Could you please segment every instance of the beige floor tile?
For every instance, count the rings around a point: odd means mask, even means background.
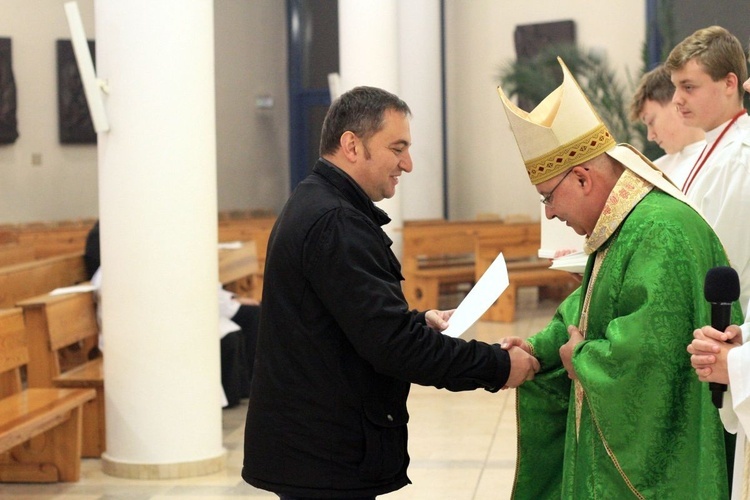
[[[482,464],[467,464],[460,461],[442,463],[415,463],[410,467],[409,476],[413,483],[397,491],[383,497],[389,500],[470,500],[474,498],[475,489],[482,471]]]

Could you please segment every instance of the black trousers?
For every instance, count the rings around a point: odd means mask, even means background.
[[[258,336],[258,332],[260,313],[260,306],[246,305],[241,305],[236,314],[230,319],[240,326],[242,332],[241,339],[241,357],[240,361],[241,365],[241,374],[240,391],[241,397],[248,397],[254,364]]]
[[[243,346],[243,335],[241,331],[227,333],[220,341],[221,377],[221,381],[228,403],[229,408],[237,406],[240,402],[243,386],[245,374],[242,360]]]

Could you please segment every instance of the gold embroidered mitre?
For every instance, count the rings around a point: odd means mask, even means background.
[[[615,147],[616,142],[586,97],[563,61],[558,57],[563,73],[563,83],[530,112],[524,111],[510,101],[499,86],[498,91],[501,98],[513,132],[532,184],[537,185],[562,173]]]

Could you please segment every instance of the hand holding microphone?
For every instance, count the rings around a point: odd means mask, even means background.
[[[709,270],[705,277],[704,290],[704,297],[711,305],[711,327],[723,333],[731,323],[731,317],[732,303],[738,299],[740,294],[739,278],[735,270],[730,267],[716,267]],[[712,393],[712,402],[718,408],[722,407],[723,394],[727,388],[726,384],[713,382],[709,382],[709,387]]]

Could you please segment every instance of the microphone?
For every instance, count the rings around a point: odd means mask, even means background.
[[[711,268],[706,275],[704,285],[704,297],[711,305],[711,326],[723,333],[731,323],[731,314],[732,302],[738,300],[740,295],[740,284],[737,272],[731,267],[724,266]],[[715,407],[722,408],[723,394],[727,389],[727,384],[709,382],[709,387],[712,393],[712,401]]]

